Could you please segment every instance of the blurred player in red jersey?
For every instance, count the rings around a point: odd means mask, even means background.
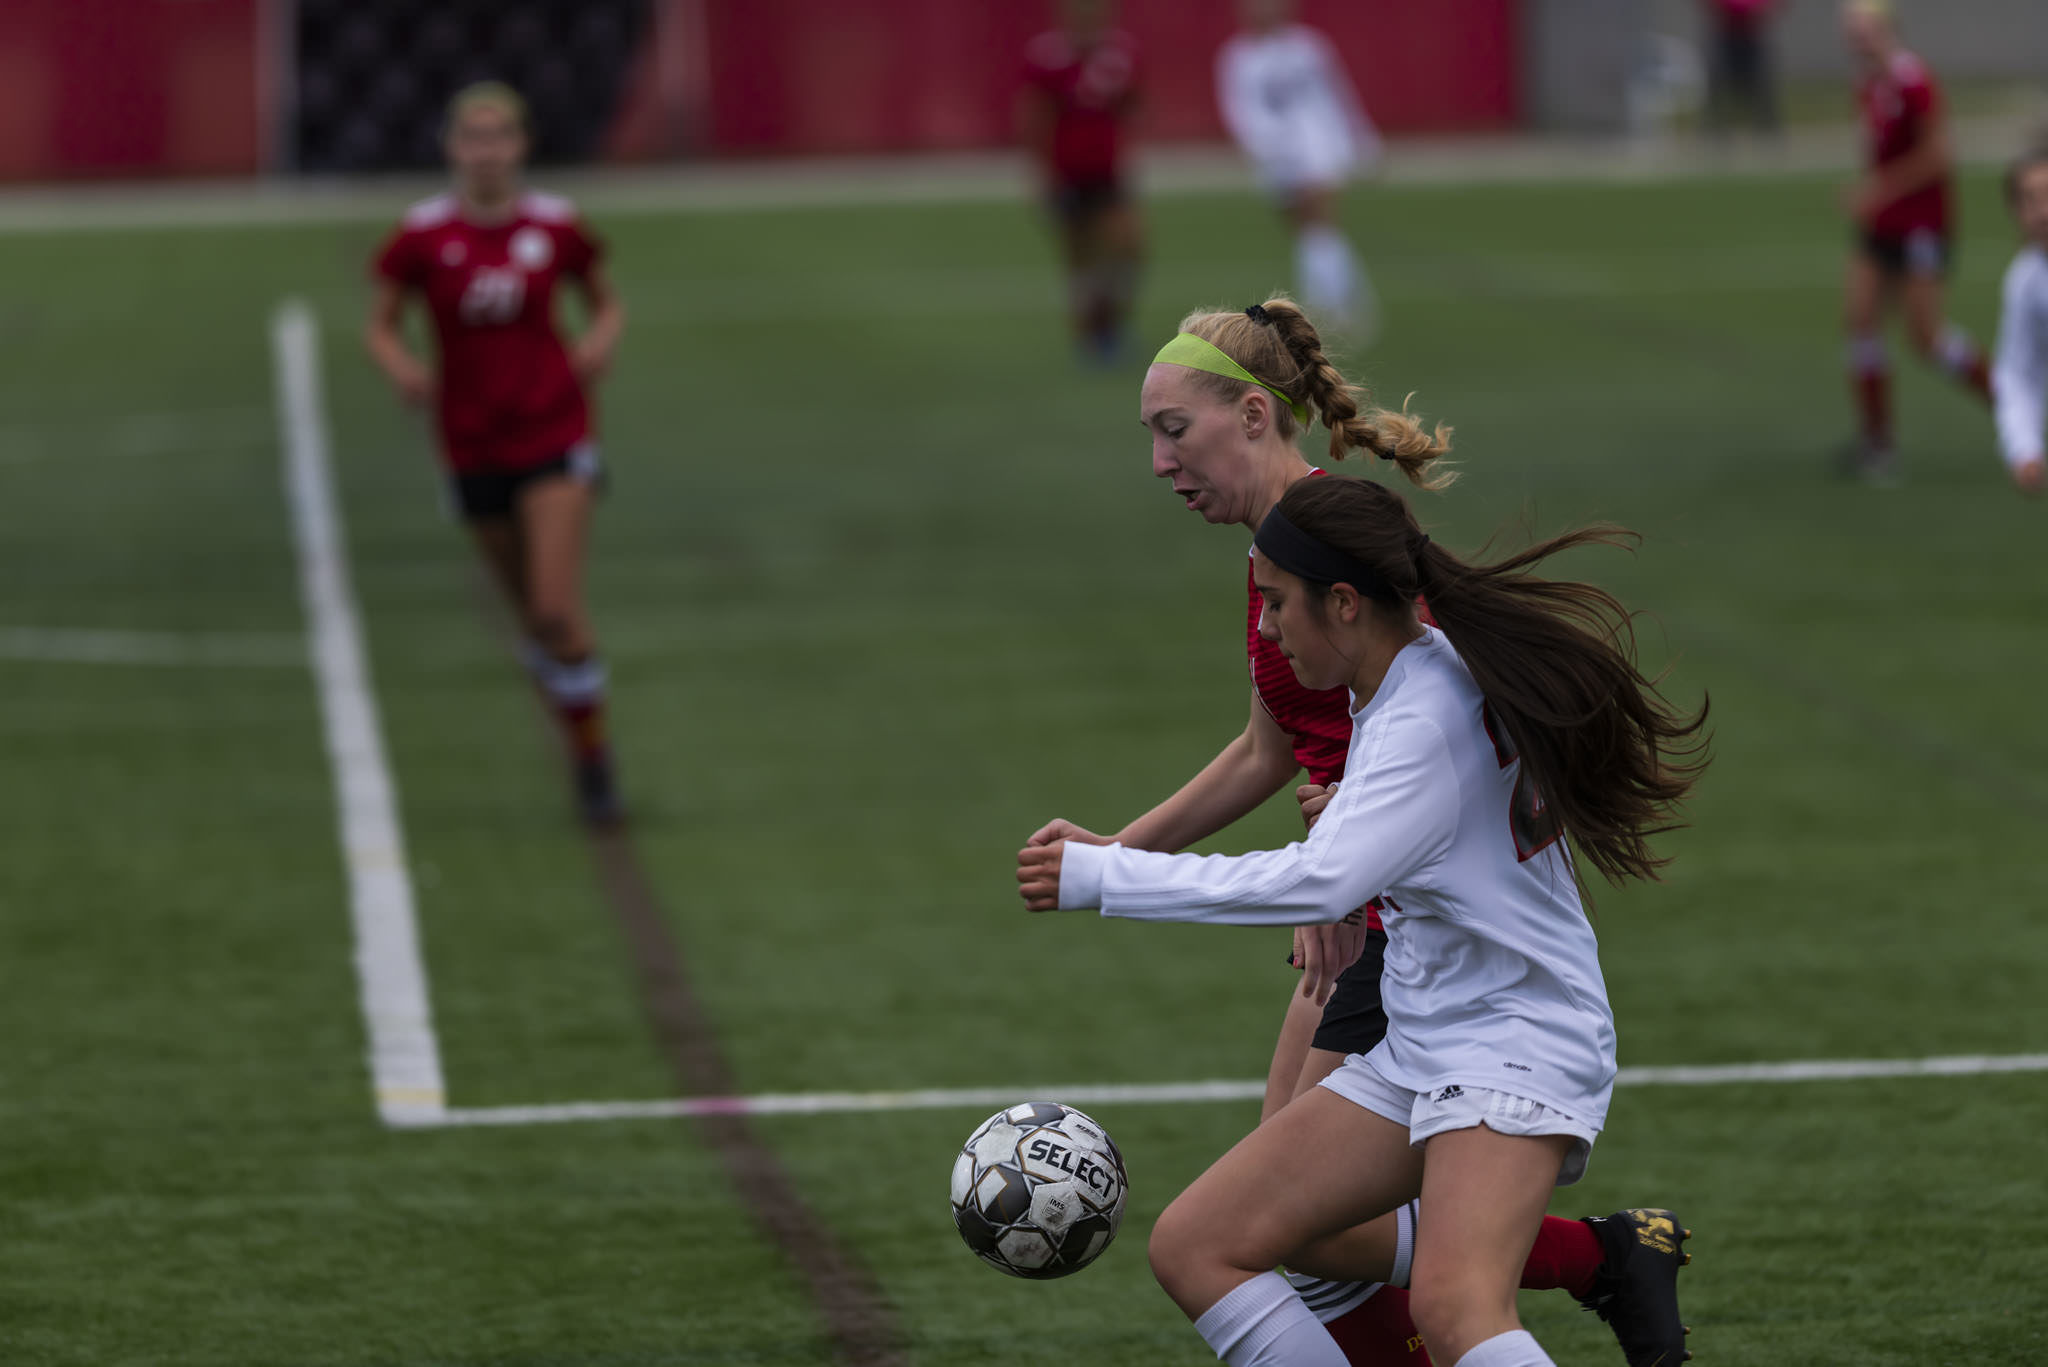
[[[1775,134],[1781,130],[1778,103],[1765,29],[1778,0],[1705,0],[1710,24],[1706,126],[1714,134],[1725,134],[1734,124],[1738,105],[1746,104],[1753,127],[1760,133]]]
[[[1924,62],[1900,45],[1887,0],[1848,0],[1842,11],[1845,37],[1862,70],[1857,96],[1867,139],[1869,168],[1847,196],[1857,238],[1846,279],[1845,308],[1849,367],[1861,431],[1849,457],[1853,473],[1873,482],[1892,482],[1899,475],[1892,431],[1890,364],[1880,330],[1886,308],[1894,302],[1902,309],[1913,350],[1988,403],[1991,397],[1989,365],[1983,350],[1945,315],[1945,281],[1953,253],[1952,159],[1938,84]]]
[[[1062,0],[1061,27],[1035,37],[1026,47],[1020,121],[1023,140],[1038,164],[1049,209],[1056,220],[1066,267],[1069,305],[1075,337],[1085,359],[1100,364],[1116,360],[1134,298],[1143,248],[1142,225],[1130,194],[1125,163],[1126,127],[1137,105],[1138,54],[1131,37],[1113,28],[1113,7],[1108,0]]]
[[[601,474],[587,390],[612,361],[625,313],[600,264],[601,248],[568,201],[524,189],[521,177],[528,144],[524,102],[510,87],[486,82],[464,89],[450,103],[444,143],[455,187],[410,209],[374,259],[375,293],[365,333],[367,351],[405,401],[434,407],[452,496],[493,576],[523,625],[525,661],[559,718],[572,751],[580,812],[594,826],[616,823],[621,810],[604,730],[605,677],[584,598],[582,576],[589,521]],[[411,296],[426,304],[438,343],[439,373],[410,351],[400,327]],[[589,325],[566,344],[554,321],[554,288],[565,278],[580,287],[588,304]]]
[[[1170,481],[1175,496],[1206,521],[1254,529],[1294,482],[1322,475],[1295,445],[1318,417],[1330,431],[1330,459],[1363,450],[1396,465],[1413,483],[1437,489],[1450,481],[1433,466],[1448,450],[1446,429],[1431,432],[1404,414],[1360,404],[1364,395],[1327,358],[1318,329],[1292,300],[1274,299],[1240,312],[1197,312],[1147,375],[1142,398],[1155,476]],[[1068,839],[1162,851],[1179,851],[1233,824],[1305,771],[1310,783],[1296,790],[1308,818],[1316,815],[1344,772],[1353,718],[1345,689],[1311,690],[1300,683],[1281,648],[1258,630],[1263,603],[1247,564],[1246,654],[1252,691],[1248,726],[1176,792],[1107,839],[1061,818],[1032,834],[1030,848]],[[1647,1236],[1668,1212],[1629,1209],[1589,1220],[1546,1217],[1523,1264],[1522,1287],[1567,1290],[1609,1323],[1635,1367],[1676,1364],[1685,1354],[1674,1286],[1681,1251],[1657,1248]],[[1305,974],[1291,995],[1269,1071],[1262,1123],[1341,1066],[1349,1055],[1371,1052],[1388,1029],[1379,991],[1387,939],[1370,904],[1352,925],[1304,927],[1296,932],[1294,962]],[[1291,1276],[1297,1292],[1355,1364],[1419,1366],[1430,1361],[1409,1315],[1407,1286],[1417,1221],[1428,1214],[1412,1204],[1327,1244],[1335,1261]]]

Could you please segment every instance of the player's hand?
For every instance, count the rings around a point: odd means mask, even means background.
[[[1301,995],[1320,1006],[1327,1002],[1339,976],[1359,959],[1366,944],[1367,932],[1363,912],[1359,908],[1341,922],[1301,927],[1296,930],[1296,961],[1302,972]]]
[[[1312,830],[1322,812],[1334,797],[1340,784],[1333,782],[1327,785],[1305,784],[1297,788],[1296,797],[1301,806],[1301,812],[1306,828]]]
[[[1868,224],[1885,205],[1886,200],[1881,187],[1875,180],[1866,178],[1844,187],[1841,193],[1843,207],[1850,217],[1859,224]]]
[[[609,369],[613,356],[613,344],[602,339],[585,336],[574,342],[570,352],[571,367],[579,382],[587,384],[601,378]]]
[[[1058,910],[1060,875],[1065,841],[1057,839],[1049,843],[1028,845],[1018,853],[1017,880],[1028,911],[1036,912]]]
[[[394,365],[389,374],[390,381],[403,402],[413,406],[424,407],[430,405],[436,397],[437,383],[435,374],[427,365],[413,358],[407,358],[401,363]]]
[[[1115,843],[1112,838],[1095,833],[1064,819],[1055,819],[1032,834],[1027,841],[1027,846],[1041,846],[1069,840],[1081,843],[1104,846]]]
[[[2038,496],[2048,489],[2048,461],[2038,457],[2015,467],[2012,473],[2014,484],[2019,491],[2030,496]]]

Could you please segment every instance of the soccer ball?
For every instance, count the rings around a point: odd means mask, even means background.
[[[1088,1265],[1110,1244],[1120,1226],[1127,1190],[1126,1168],[1115,1144],[1098,1124],[1077,1109],[1050,1102],[1024,1102],[993,1115],[972,1133],[955,1160],[951,1178],[951,1203],[954,1222],[967,1246],[986,1263],[1011,1276],[1040,1280],[1066,1276]]]

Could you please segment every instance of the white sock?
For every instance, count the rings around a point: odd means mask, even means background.
[[[1344,1353],[1280,1274],[1268,1271],[1240,1285],[1200,1316],[1194,1327],[1228,1367],[1349,1367]]]
[[[574,663],[567,663],[545,658],[537,670],[541,686],[552,700],[559,704],[574,705],[594,702],[603,698],[607,681],[607,670],[601,659],[594,655]]]
[[[1554,1363],[1527,1331],[1518,1330],[1496,1336],[1475,1346],[1457,1361],[1454,1367],[1555,1367]]]
[[[1348,242],[1336,228],[1328,225],[1313,225],[1303,230],[1297,240],[1297,268],[1304,294],[1312,308],[1342,318],[1348,318],[1353,311],[1358,268]]]
[[[1852,374],[1861,376],[1884,373],[1889,367],[1887,350],[1881,337],[1870,334],[1859,334],[1851,337],[1846,348],[1847,365]]]
[[[1419,1217],[1419,1202],[1412,1200],[1396,1211],[1396,1245],[1391,1272],[1387,1285],[1406,1289],[1409,1285]]]
[[[1937,355],[1944,368],[1954,374],[1963,374],[1977,358],[1977,348],[1969,335],[1956,325],[1950,324],[1944,330],[1937,343]]]

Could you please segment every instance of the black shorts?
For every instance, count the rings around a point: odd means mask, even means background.
[[[1056,183],[1048,193],[1048,205],[1055,216],[1068,223],[1091,218],[1124,202],[1127,196],[1122,180],[1108,179]]]
[[[1386,1034],[1388,1023],[1381,1001],[1380,985],[1388,939],[1383,930],[1369,930],[1367,942],[1358,960],[1339,976],[1312,1041],[1313,1048],[1345,1054],[1370,1052]]]
[[[462,518],[469,521],[502,519],[513,515],[523,490],[534,483],[563,477],[601,489],[606,478],[596,443],[586,441],[549,460],[515,470],[452,474],[449,482],[450,498]]]
[[[1882,234],[1866,229],[1859,232],[1857,240],[1859,249],[1876,263],[1886,277],[1895,279],[1913,275],[1929,275],[1945,278],[1953,266],[1954,248],[1952,240],[1946,232],[1931,228],[1919,228],[1900,234]]]

